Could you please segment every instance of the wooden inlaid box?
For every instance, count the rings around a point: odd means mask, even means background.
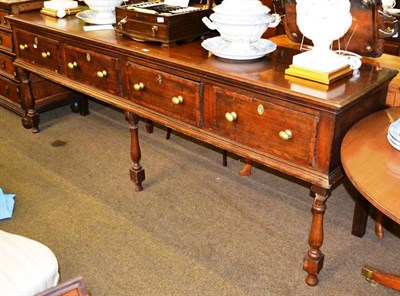
[[[208,1],[207,5],[202,5],[190,6],[186,9],[178,9],[174,6],[163,5],[163,2],[145,2],[132,4],[116,7],[116,18],[117,24],[116,29],[116,33],[122,36],[126,36],[138,41],[147,41],[158,42],[167,47],[172,46],[181,41],[184,42],[191,41],[209,33],[209,30],[202,21],[202,17],[208,17],[212,12],[211,8],[214,1]]]

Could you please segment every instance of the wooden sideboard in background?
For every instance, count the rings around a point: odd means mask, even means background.
[[[17,16],[23,13],[35,10],[40,10],[43,6],[43,0],[0,0],[0,105],[22,116],[25,111],[21,107],[21,103],[20,82],[17,76],[17,72],[13,64],[15,57],[15,43],[13,39],[11,27],[6,16],[11,15]],[[59,85],[43,79],[35,75],[31,76],[33,94],[36,98],[37,110],[41,112],[72,102],[72,91]]]
[[[398,32],[397,35],[394,36],[385,40],[384,45],[384,52],[391,55],[400,56],[400,35]],[[395,8],[400,9],[400,1],[398,0],[396,4]],[[400,15],[398,14],[394,17],[396,17],[398,22],[400,22]]]

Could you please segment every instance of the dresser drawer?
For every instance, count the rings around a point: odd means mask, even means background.
[[[115,95],[121,95],[120,78],[120,63],[119,59],[104,55],[88,50],[67,45],[65,45],[63,49],[63,73],[69,78],[103,90]]]
[[[130,100],[141,105],[148,107],[161,113],[188,123],[194,125],[201,125],[200,103],[201,83],[170,74],[165,72],[128,62],[127,67],[128,81],[127,92]]]
[[[60,58],[59,53],[59,45],[57,41],[44,37],[40,37],[25,31],[17,30],[16,33],[16,52],[19,57],[31,63],[54,71],[59,73],[59,62]]]
[[[264,153],[275,155],[283,159],[291,161],[301,165],[309,166],[313,165],[319,118],[317,114],[310,114],[305,112],[244,96],[221,89],[217,88],[215,92],[215,116],[216,132],[221,135],[237,142],[253,148]]]
[[[12,34],[8,32],[0,31],[0,48],[4,51],[11,52],[13,51],[13,47]]]
[[[10,100],[19,105],[20,103],[20,97],[18,83],[11,81],[6,78],[0,76],[0,96],[4,97]]]
[[[13,64],[14,58],[11,56],[1,53],[0,54],[0,73],[7,75],[11,77],[15,77],[15,71],[16,73],[15,67]]]

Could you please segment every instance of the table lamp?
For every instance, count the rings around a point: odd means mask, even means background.
[[[348,66],[348,57],[338,54],[331,49],[332,42],[342,37],[348,30],[352,23],[352,17],[350,11],[350,0],[296,0],[297,25],[302,34],[313,42],[313,47],[307,51],[294,56],[292,65],[284,72],[287,74],[297,76],[327,84],[329,84],[343,77],[352,73],[352,69]]]

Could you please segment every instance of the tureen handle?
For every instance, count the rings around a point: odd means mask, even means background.
[[[275,14],[271,14],[271,17],[272,19],[274,21],[267,26],[272,28],[275,27],[279,24],[281,20],[281,16],[279,14],[273,13]]]
[[[215,30],[216,28],[215,24],[210,20],[206,17],[203,17],[202,20],[205,25],[211,30]]]

